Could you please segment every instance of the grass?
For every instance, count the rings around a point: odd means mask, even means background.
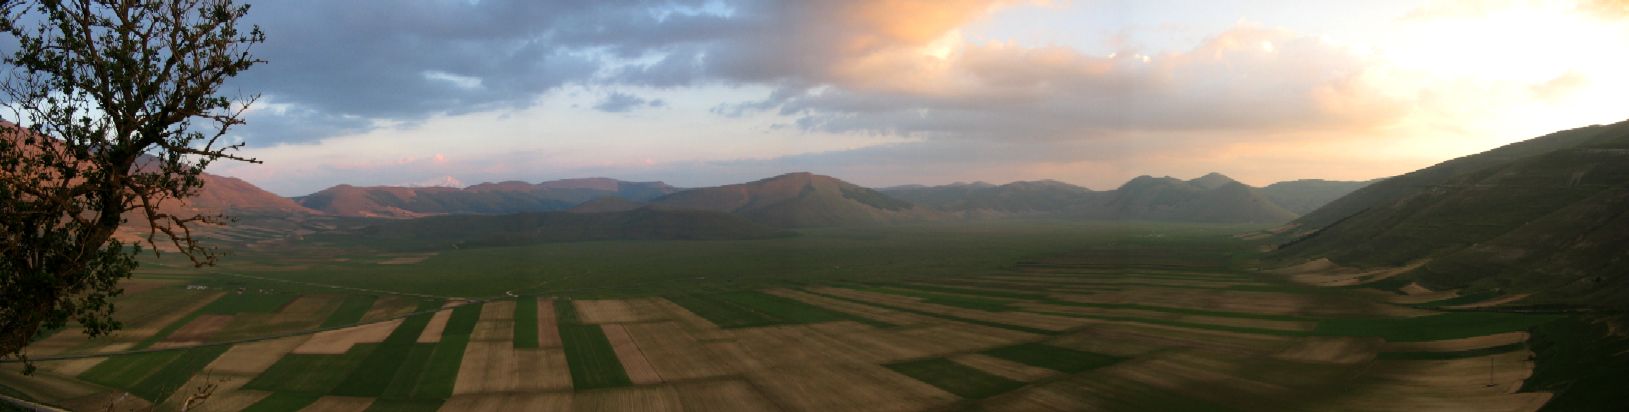
[[[1435,315],[1410,318],[1381,318],[1329,319],[1320,321],[1312,334],[1327,336],[1350,336],[1381,337],[1391,341],[1405,342],[1453,339],[1524,330],[1561,318],[1559,315],[1547,315],[1489,312],[1449,312]]]
[[[885,323],[830,310],[798,301],[755,291],[730,291],[667,296],[669,300],[723,328],[739,328],[849,320],[881,327],[893,326]]]
[[[388,399],[377,399],[364,411],[377,412],[434,412],[440,409],[443,402],[439,400],[410,400]]]
[[[246,384],[243,388],[279,392],[292,392],[316,395],[325,395],[341,384],[365,361],[375,348],[376,344],[359,344],[352,347],[347,353],[339,355],[324,355],[290,354],[283,357],[265,371]]]
[[[1045,220],[1006,220],[998,221],[911,224],[868,227],[805,229],[796,237],[733,241],[622,241],[554,243],[523,246],[444,250],[421,263],[402,265],[376,265],[363,258],[336,262],[335,257],[357,258],[394,251],[391,245],[367,244],[316,235],[277,253],[248,251],[223,264],[222,271],[314,283],[445,296],[497,296],[506,291],[563,296],[625,296],[685,293],[708,287],[747,290],[793,285],[797,282],[921,278],[1006,272],[1019,262],[1090,247],[1114,251],[1110,256],[1132,255],[1121,251],[1167,245],[1204,254],[1203,262],[1224,264],[1237,248],[1228,236],[1255,227],[1251,226]],[[1163,235],[1158,239],[1143,237],[1149,234]]]
[[[224,345],[200,347],[181,351],[179,356],[130,388],[131,393],[157,403],[161,402],[177,391],[182,389],[189,380],[226,351],[230,348]]]
[[[600,326],[582,324],[571,301],[562,299],[555,301],[556,316],[558,321],[558,330],[560,334],[574,388],[578,390],[630,386],[631,382],[615,352]]]
[[[243,313],[276,313],[299,295],[288,293],[244,293],[242,294],[228,294],[204,307],[199,312],[206,314],[221,314],[225,315]]]
[[[228,346],[221,345],[179,350],[143,353],[113,357],[78,375],[80,379],[107,386],[124,389],[137,396],[156,403],[162,401],[185,384],[191,378],[227,350]]]
[[[449,318],[440,340],[429,353],[412,389],[407,391],[409,399],[446,399],[452,396],[462,357],[480,315],[482,304],[469,304],[454,308]],[[403,388],[386,392],[398,397]],[[414,355],[411,351],[409,357]]]
[[[1629,382],[1629,338],[1612,334],[1605,321],[1625,322],[1629,316],[1618,314],[1613,320],[1578,315],[1532,328],[1533,335],[1529,342],[1536,355],[1536,365],[1532,374],[1522,387],[1523,392],[1546,391],[1556,394],[1543,410],[1548,411],[1579,411],[1620,410],[1625,405],[1629,405],[1629,391],[1624,391],[1624,382]]]
[[[319,395],[303,393],[285,392],[275,392],[244,409],[243,412],[292,412],[300,410],[313,403],[321,396]]]
[[[1511,352],[1526,348],[1525,342],[1477,349],[1457,351],[1429,351],[1407,352],[1382,352],[1378,353],[1377,359],[1384,360],[1448,360],[1480,357]]]
[[[332,394],[346,396],[378,397],[391,387],[399,371],[417,376],[418,370],[403,371],[404,366],[418,368],[423,366],[422,361],[414,365],[404,361],[417,347],[416,341],[430,320],[432,314],[424,313],[408,317],[381,342],[342,383],[335,387]],[[420,305],[419,310],[431,310],[441,305],[440,301],[426,301]]]
[[[538,305],[536,297],[524,296],[517,299],[515,307],[514,318],[513,347],[518,348],[540,348],[539,335]]]
[[[79,379],[115,388],[131,388],[177,359],[182,355],[182,351],[161,351],[112,357],[78,375]]]
[[[852,289],[867,292],[878,293],[917,298],[924,303],[934,304],[993,312],[1000,312],[1012,310],[1009,301],[982,298],[975,296],[934,292],[928,292],[890,287],[865,287]]]
[[[884,308],[895,311],[915,314],[971,324],[1044,335],[1055,335],[1060,332],[1044,329],[959,317],[930,311],[920,310],[882,303],[861,300],[848,297],[828,294],[812,290],[802,290],[804,292],[838,300]]]
[[[1037,343],[1027,343],[987,350],[983,354],[1027,365],[1050,369],[1067,373],[1074,373],[1111,365],[1126,359],[1121,357],[1100,354],[1069,349]]]
[[[966,399],[980,399],[1009,391],[1022,386],[1024,383],[993,375],[943,358],[932,358],[885,365],[890,369],[929,384]]]
[[[377,296],[371,295],[348,295],[341,303],[339,307],[326,318],[320,327],[326,328],[357,324],[372,306],[377,299]]]

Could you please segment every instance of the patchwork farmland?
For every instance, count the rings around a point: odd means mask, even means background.
[[[979,409],[999,411],[1145,410],[1537,410],[1551,394],[1527,389],[1535,369],[1531,330],[1557,316],[1435,309],[1428,301],[1397,303],[1367,290],[1296,283],[1293,277],[1241,269],[1237,249],[1207,234],[1203,244],[1105,241],[1106,248],[1059,252],[957,275],[909,273],[867,277],[810,277],[771,282],[699,281],[653,293],[618,293],[595,289],[550,294],[546,287],[482,298],[425,295],[416,290],[371,293],[260,280],[239,288],[187,289],[210,278],[142,276],[119,302],[123,333],[88,341],[72,326],[45,337],[30,352],[41,370],[24,378],[17,363],[2,365],[0,385],[8,395],[75,409],[179,408],[199,387],[215,387],[201,410],[579,410],[898,411]],[[1131,257],[1130,249],[1169,248],[1158,258]]]

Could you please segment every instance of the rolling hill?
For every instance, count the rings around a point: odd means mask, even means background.
[[[1308,214],[1322,206],[1373,183],[1373,180],[1360,182],[1350,181],[1333,181],[1317,179],[1298,180],[1274,183],[1262,188],[1261,192],[1270,200],[1285,209],[1300,215]]]
[[[1341,198],[1297,220],[1273,239],[1282,244],[1273,255],[1283,263],[1324,257],[1340,265],[1366,267],[1422,264],[1418,268],[1374,285],[1388,288],[1413,283],[1435,290],[1463,289],[1462,294],[1533,294],[1522,302],[1532,304],[1581,304],[1623,306],[1629,303],[1629,228],[1629,122],[1564,131],[1453,160],[1379,182]]]
[[[652,208],[676,210],[703,210],[731,213],[759,223],[777,227],[809,227],[871,224],[939,218],[942,214],[889,196],[879,192],[830,177],[808,173],[791,173],[752,182],[715,187],[694,189],[674,193],[649,201]]]
[[[594,199],[607,196],[614,196],[637,201],[650,199],[675,191],[673,187],[660,182],[629,182],[603,178],[588,178],[551,181],[534,184],[516,181],[480,184],[464,188],[430,187],[359,187],[348,185],[339,185],[295,199],[301,205],[330,215],[347,216],[407,218],[447,214],[503,214],[565,210]]]
[[[642,208],[628,211],[596,213],[545,212],[502,215],[449,215],[387,221],[361,229],[356,233],[368,240],[429,246],[482,247],[513,246],[539,243],[616,240],[729,240],[758,239],[791,236],[791,232],[754,223],[728,213],[694,210],[668,210]]]
[[[1250,187],[1219,173],[1211,173],[1192,180],[1146,176],[1134,178],[1115,190],[1097,191],[1054,181],[1017,182],[1003,185],[963,184],[932,187],[912,186],[884,189],[885,194],[937,209],[970,217],[1043,216],[1117,220],[1146,220],[1221,223],[1277,223],[1289,221],[1299,215],[1274,201],[1267,190]],[[1305,194],[1302,186],[1290,185],[1279,190],[1286,198],[1307,199],[1298,204],[1309,204],[1317,201],[1319,194]],[[1345,182],[1329,182],[1333,184],[1356,184]]]

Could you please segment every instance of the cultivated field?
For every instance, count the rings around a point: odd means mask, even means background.
[[[1441,309],[1424,302],[1398,303],[1346,285],[1307,285],[1284,275],[1251,271],[1255,246],[1232,238],[1238,227],[1023,222],[809,231],[799,238],[738,242],[592,242],[415,254],[350,245],[279,261],[270,250],[246,250],[242,263],[211,273],[164,271],[140,276],[118,304],[126,329],[115,336],[86,341],[73,327],[43,338],[31,352],[41,370],[25,378],[17,364],[0,365],[0,393],[72,409],[174,408],[202,384],[216,386],[204,410],[555,410],[892,411],[980,409],[1005,411],[1148,410],[1451,410],[1532,411],[1547,403],[1552,394],[1523,389],[1535,369],[1530,331],[1558,316]]]

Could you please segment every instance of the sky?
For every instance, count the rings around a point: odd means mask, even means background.
[[[1254,185],[1297,179],[1365,180],[1389,176],[1556,131],[1629,119],[1629,0],[1529,1],[1438,1],[1145,0],[1133,1],[869,0],[771,1],[767,0],[575,1],[501,0],[278,0],[254,2],[247,20],[262,27],[269,39],[253,51],[268,62],[233,79],[223,92],[235,96],[260,95],[235,135],[262,164],[216,163],[211,172],[239,177],[281,195],[298,196],[338,184],[464,186],[483,182],[601,176],[690,187],[737,183],[795,171],[812,171],[869,186],[1053,179],[1102,190],[1142,174],[1192,178],[1215,170]]]

